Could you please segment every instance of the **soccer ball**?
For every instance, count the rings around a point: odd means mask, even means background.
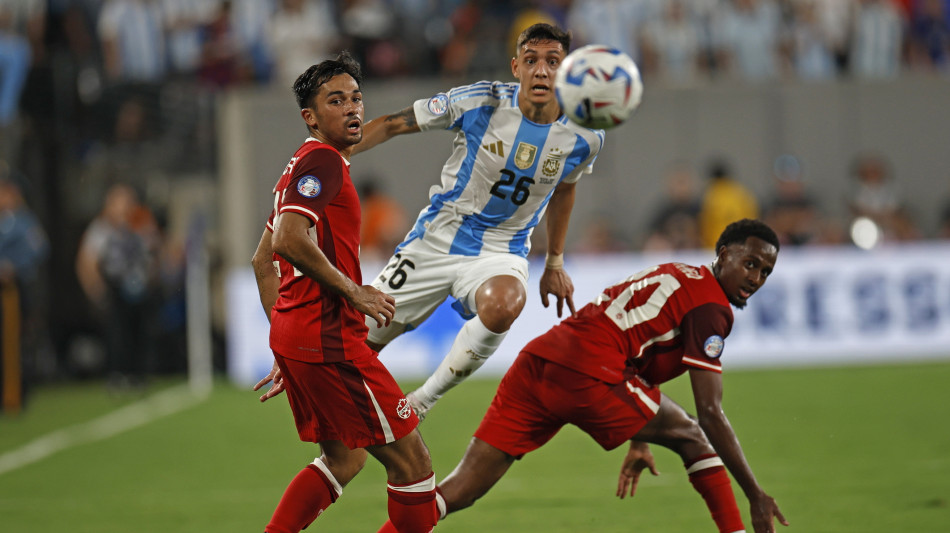
[[[556,97],[563,111],[569,119],[582,126],[593,129],[610,129],[623,123],[640,104],[643,88],[638,68],[630,56],[613,47],[602,45],[588,45],[575,50],[567,55],[557,71],[555,81]]]

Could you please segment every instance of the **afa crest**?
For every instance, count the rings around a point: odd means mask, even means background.
[[[545,176],[554,177],[559,172],[562,158],[564,153],[555,147],[548,155],[548,156],[542,164],[542,172]]]

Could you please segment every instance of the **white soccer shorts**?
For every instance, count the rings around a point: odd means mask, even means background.
[[[375,321],[367,317],[370,342],[386,345],[408,329],[415,328],[428,318],[447,297],[454,297],[464,308],[453,305],[463,316],[476,314],[475,294],[482,283],[495,276],[508,275],[518,278],[527,291],[528,267],[527,259],[511,254],[490,254],[475,256],[452,255],[436,251],[420,240],[413,240],[394,255],[372,283],[374,287],[393,296],[396,300],[396,310],[393,320],[388,327],[378,328]]]

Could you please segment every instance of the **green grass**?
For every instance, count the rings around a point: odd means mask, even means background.
[[[950,382],[950,362],[914,365],[734,372],[725,374],[725,407],[761,485],[776,498],[792,526],[788,532],[846,532],[945,531],[950,521],[950,406],[945,386]],[[190,408],[104,440],[78,445],[0,476],[0,528],[5,531],[53,533],[202,532],[261,531],[287,483],[316,453],[315,446],[298,442],[289,410],[283,398],[260,405],[255,393],[220,383],[211,398]],[[715,530],[700,497],[692,490],[675,454],[655,448],[661,477],[643,479],[635,499],[619,501],[613,495],[623,449],[606,452],[575,428],[566,428],[549,444],[516,464],[494,489],[474,507],[451,516],[436,531],[473,532],[698,532]],[[17,418],[0,418],[0,456],[54,430],[90,420],[134,401],[108,397],[100,383],[39,388],[27,411]],[[493,393],[496,380],[471,380],[442,399],[421,428],[432,453],[437,476],[442,477],[455,466]],[[385,475],[373,460],[346,489],[343,497],[307,531],[374,532],[386,517]],[[681,379],[663,388],[687,407],[692,407],[687,380]],[[744,515],[748,505],[738,492]]]

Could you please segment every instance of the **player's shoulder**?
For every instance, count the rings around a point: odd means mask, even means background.
[[[468,107],[491,105],[495,107],[511,106],[517,90],[517,84],[508,82],[483,80],[475,83],[454,87],[446,93],[447,104]]]
[[[582,138],[590,145],[595,148],[595,152],[601,149],[605,141],[605,131],[601,129],[591,129],[580,125],[568,119],[566,115],[562,114],[556,122],[557,125],[574,135]]]

